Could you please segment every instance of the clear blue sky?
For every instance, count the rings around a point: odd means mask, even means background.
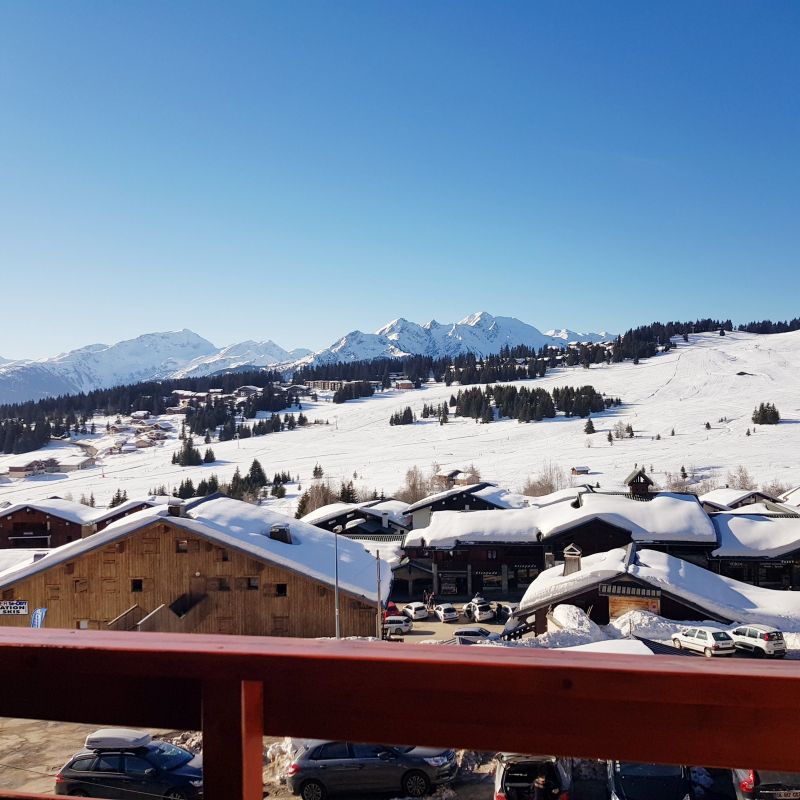
[[[518,317],[537,326],[617,330],[651,320],[721,314],[736,321],[800,315],[800,5],[796,2],[425,2],[29,2],[0,0],[0,264],[4,301],[0,324],[0,356],[44,356],[95,341],[111,342],[149,331],[190,327],[220,345],[248,338],[272,338],[284,346],[322,347],[352,327],[370,331],[394,317],[447,322],[478,310]]]

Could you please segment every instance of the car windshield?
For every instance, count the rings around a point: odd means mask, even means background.
[[[620,762],[618,768],[623,777],[660,778],[674,777],[676,778],[681,777],[682,773],[681,766],[653,764],[646,764],[626,762]]]
[[[193,757],[192,753],[168,743],[167,742],[153,742],[153,748],[149,750],[148,755],[151,762],[160,768],[166,770],[171,770],[181,766],[189,762]]]
[[[732,639],[726,632],[719,631],[712,634],[714,639],[717,641],[726,641]]]

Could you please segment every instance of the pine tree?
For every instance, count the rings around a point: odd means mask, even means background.
[[[268,481],[265,473],[259,461],[254,459],[248,473],[248,480],[253,487],[260,488],[267,485]]]
[[[306,490],[299,498],[297,510],[295,516],[298,519],[302,518],[308,512],[307,510],[310,498],[309,490]]]
[[[591,434],[595,433],[595,428],[591,417],[588,417],[584,429],[584,434]]]
[[[610,430],[607,435],[607,439],[610,444],[613,445],[613,436]]]
[[[706,422],[705,424],[705,428],[706,430],[710,430],[711,428],[711,426],[709,422]]]

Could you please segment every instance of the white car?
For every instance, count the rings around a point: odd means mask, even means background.
[[[421,602],[412,602],[405,605],[402,613],[411,620],[424,620],[428,618],[429,614],[428,610],[425,604]]]
[[[478,626],[469,626],[457,629],[453,632],[453,636],[457,638],[467,639],[472,642],[491,641],[496,641],[502,639],[499,633],[489,631],[485,628]]]
[[[782,632],[776,628],[760,624],[739,625],[729,632],[736,648],[751,652],[756,656],[766,656],[782,658],[786,655],[786,645]]]
[[[489,603],[481,598],[477,598],[464,605],[462,610],[467,619],[476,622],[486,621],[494,618],[495,614]]]
[[[389,616],[384,621],[383,625],[384,629],[388,635],[402,635],[410,632],[413,628],[413,624],[411,620],[404,616]]]
[[[437,618],[442,622],[457,622],[459,618],[459,614],[455,607],[450,603],[435,605],[434,612]]]
[[[734,640],[728,632],[709,627],[694,627],[684,629],[678,634],[673,635],[672,642],[677,649],[688,649],[703,653],[706,657],[719,656],[731,656],[735,654]]]

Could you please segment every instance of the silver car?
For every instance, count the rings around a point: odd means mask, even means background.
[[[729,633],[713,628],[701,626],[683,629],[680,633],[673,635],[672,642],[677,649],[687,649],[702,653],[705,657],[722,656],[733,656],[735,652],[734,640]]]

